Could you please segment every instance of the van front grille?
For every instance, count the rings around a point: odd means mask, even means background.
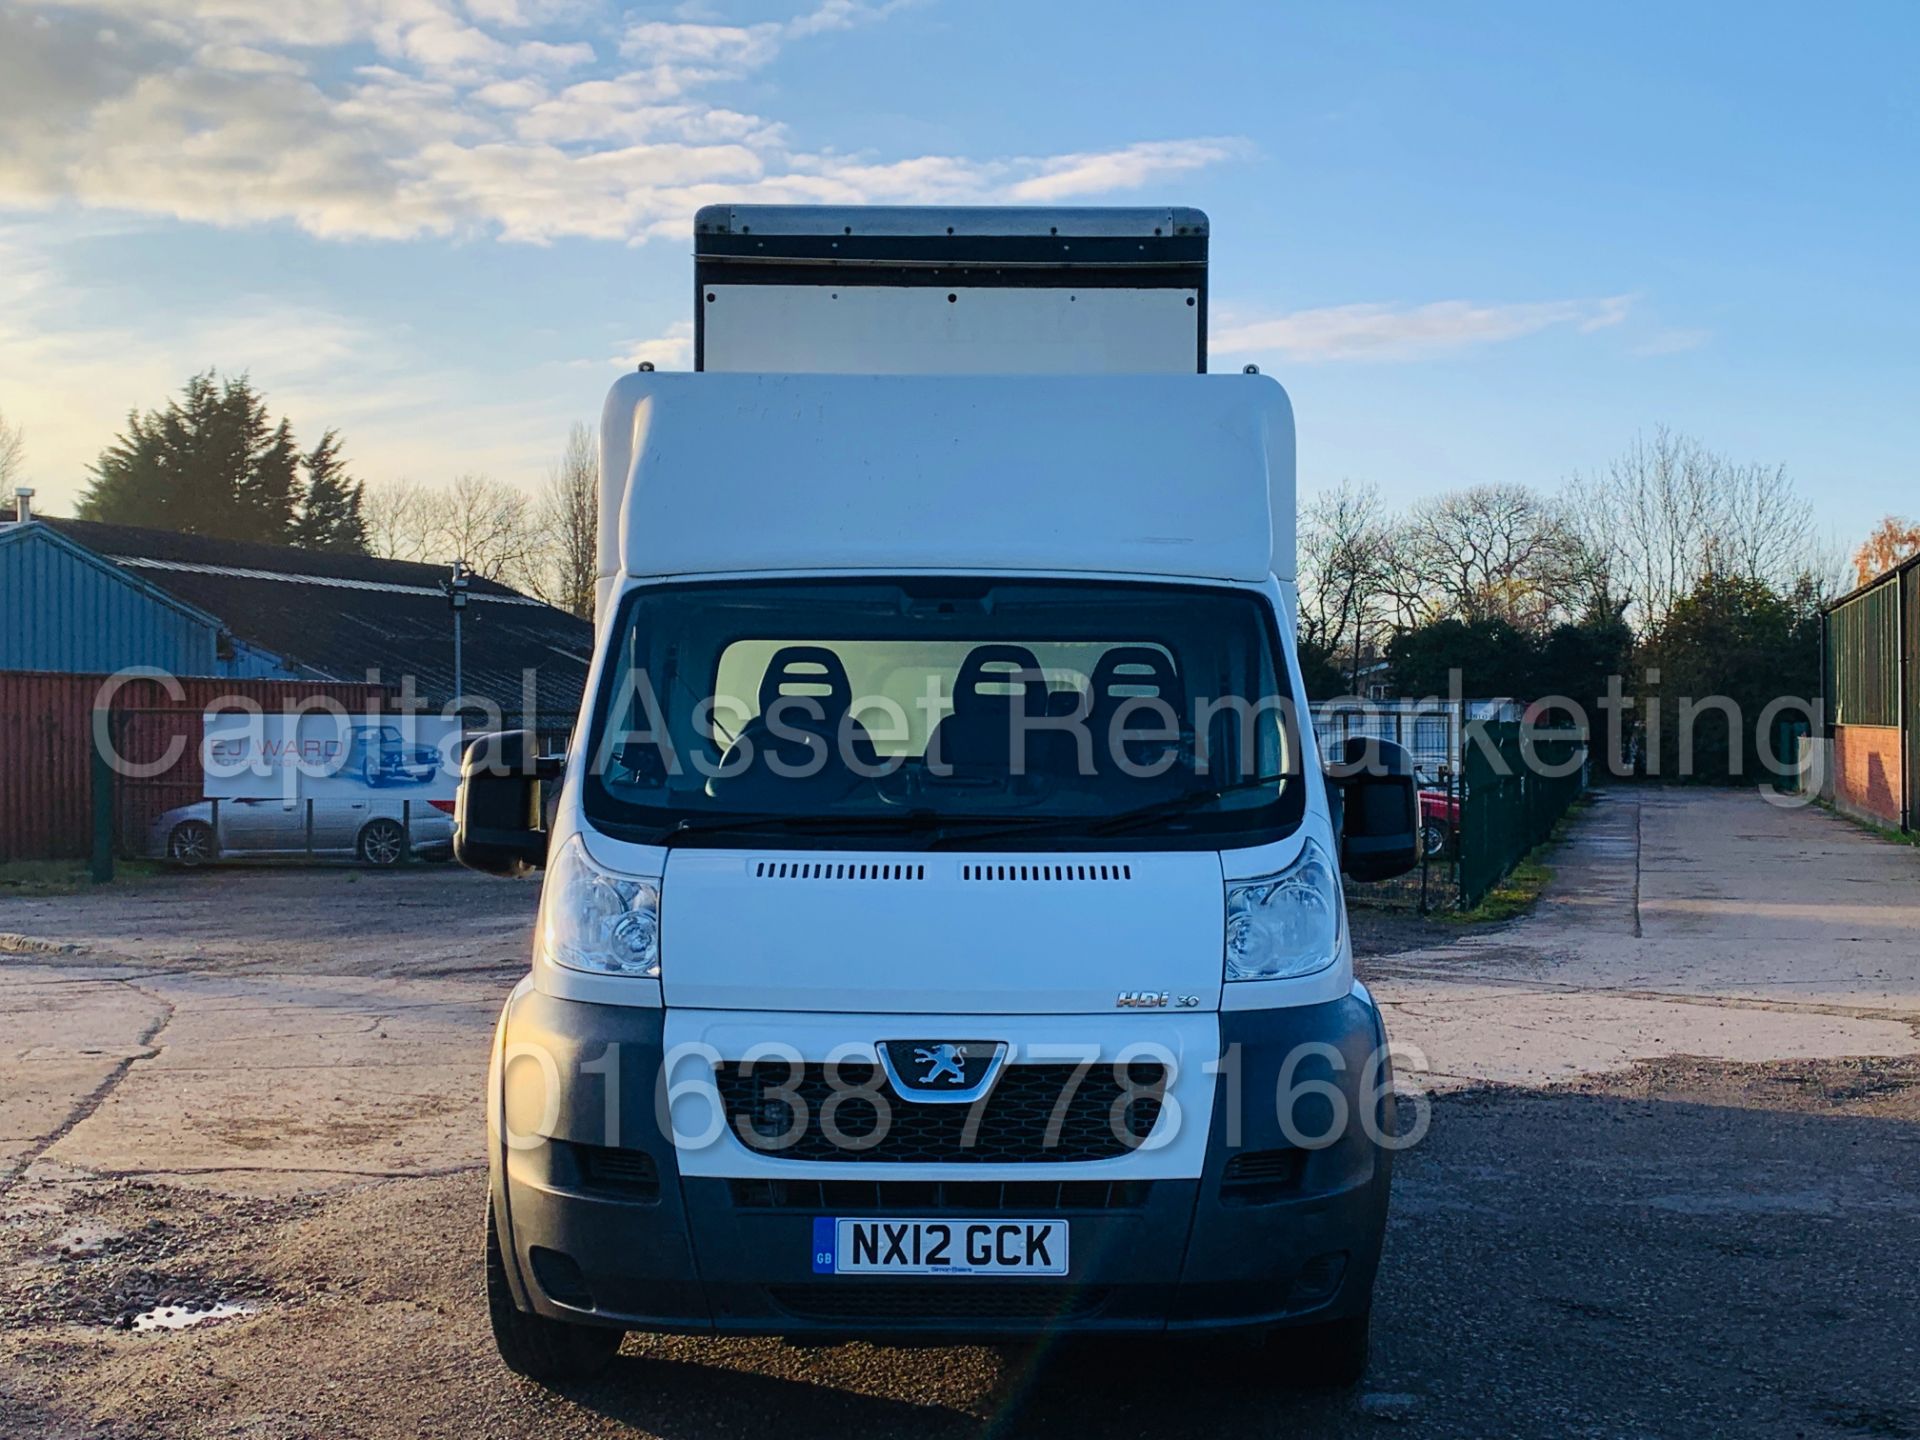
[[[1134,1060],[1123,1065],[1011,1064],[1004,1066],[987,1096],[977,1103],[926,1103],[903,1099],[870,1061],[848,1060],[835,1065],[770,1059],[717,1065],[716,1082],[733,1133],[755,1151],[786,1159],[817,1162],[946,1163],[1078,1163],[1117,1158],[1131,1153],[1147,1139],[1160,1115],[1167,1082],[1166,1067],[1158,1061]]]

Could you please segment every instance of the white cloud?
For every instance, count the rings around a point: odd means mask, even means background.
[[[520,78],[494,82],[473,91],[473,98],[480,103],[499,109],[518,110],[529,109],[543,102],[549,94],[543,85],[533,80]]]
[[[886,18],[902,0],[825,0],[787,20],[743,25],[692,19],[623,22],[604,0],[276,0],[32,0],[33,13],[0,7],[0,207],[79,206],[225,226],[288,222],[325,238],[479,234],[536,243],[572,236],[631,241],[682,231],[699,204],[722,199],[829,203],[1054,200],[1124,190],[1235,158],[1246,145],[1222,139],[1154,141],[1097,153],[1023,157],[809,153],[796,147],[781,120],[720,103],[715,92],[771,63],[785,48]],[[104,45],[95,33],[109,20],[120,38]]]
[[[306,66],[293,57],[273,54],[250,46],[211,44],[200,47],[195,56],[196,63],[209,69],[258,74],[300,75],[305,73]]]
[[[660,370],[686,370],[692,368],[694,328],[692,321],[676,321],[662,334],[651,339],[637,340],[624,347],[623,352],[613,358],[613,363],[624,369],[634,369],[645,361]]]
[[[879,4],[867,0],[823,0],[814,10],[799,16],[785,25],[786,34],[797,38],[849,29],[881,20],[918,2],[918,0],[880,0]]]
[[[1660,330],[1634,348],[1632,354],[1641,357],[1654,357],[1682,353],[1700,348],[1710,343],[1713,337],[1710,330],[1699,328],[1677,328]]]
[[[1269,318],[1249,319],[1226,313],[1210,335],[1210,349],[1223,354],[1277,353],[1295,361],[1354,360],[1410,360],[1485,344],[1509,341],[1551,329],[1568,328],[1585,333],[1619,324],[1627,317],[1631,297],[1618,296],[1602,299],[1503,304],[1450,300],[1409,307],[1380,304],[1358,304],[1302,310]]]
[[[495,25],[507,29],[523,29],[578,17],[592,9],[591,0],[464,0],[464,10],[475,23]]]
[[[508,64],[515,56],[512,48],[481,29],[443,17],[435,18],[406,27],[401,33],[400,54],[430,72],[451,72],[463,74],[491,73]]]
[[[630,26],[621,43],[621,54],[648,64],[670,64],[692,63],[745,69],[764,64],[777,53],[784,27],[771,23],[745,27],[729,25],[650,21]]]
[[[526,64],[540,69],[561,70],[574,68],[592,63],[596,57],[592,46],[586,42],[556,43],[533,41],[519,44],[515,50],[515,57]]]
[[[783,22],[769,21],[746,26],[685,18],[678,21],[643,20],[629,25],[621,45],[622,53],[648,63],[696,63],[750,70],[766,63],[776,55],[786,41],[851,29],[881,20],[906,7],[915,0],[824,0],[814,9]]]
[[[1138,143],[1107,152],[1064,155],[1040,162],[1040,173],[1013,185],[1009,193],[1017,200],[1032,203],[1050,203],[1095,194],[1132,189],[1240,157],[1249,149],[1244,141],[1227,138]]]

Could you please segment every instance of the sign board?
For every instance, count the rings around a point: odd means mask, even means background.
[[[1196,290],[1103,288],[1005,288],[959,285],[954,288],[804,285],[709,285],[704,288],[703,370],[712,371],[879,374],[1194,373],[1200,340]]]
[[[315,711],[297,714],[205,713],[201,757],[207,798],[277,798],[287,801],[365,798],[375,794],[395,800],[453,801],[458,781],[461,732],[457,721],[445,717],[356,715]]]

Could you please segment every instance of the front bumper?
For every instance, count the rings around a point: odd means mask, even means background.
[[[659,1092],[664,1011],[562,1001],[523,988],[502,1015],[492,1087],[491,1184],[510,1284],[521,1307],[555,1318],[669,1332],[946,1339],[1068,1332],[1153,1332],[1262,1327],[1345,1317],[1368,1307],[1387,1214],[1391,1154],[1372,1137],[1392,1133],[1391,1099],[1374,1100],[1386,1072],[1368,1067],[1386,1044],[1377,1009],[1360,993],[1320,1006],[1221,1014],[1221,1052],[1237,1070],[1237,1084],[1216,1084],[1202,1173],[1185,1179],[1128,1180],[1125,1161],[1034,1167],[1031,1180],[894,1181],[876,1161],[859,1180],[803,1180],[682,1176]],[[867,1215],[891,1218],[1066,1218],[1072,1226],[1070,1275],[1044,1278],[818,1276],[810,1266],[814,1217]],[[1290,1086],[1295,1139],[1327,1134],[1336,1101],[1310,1081],[1327,1081],[1343,1098],[1349,1121],[1331,1144],[1309,1149],[1284,1134],[1277,1095]],[[508,1146],[501,1132],[550,1138]],[[1374,1126],[1358,1123],[1370,1104]]]

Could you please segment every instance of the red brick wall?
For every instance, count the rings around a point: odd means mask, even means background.
[[[1897,727],[1836,726],[1833,744],[1833,793],[1836,806],[1845,811],[1890,827],[1898,827],[1902,820],[1904,785],[1901,732]]]

